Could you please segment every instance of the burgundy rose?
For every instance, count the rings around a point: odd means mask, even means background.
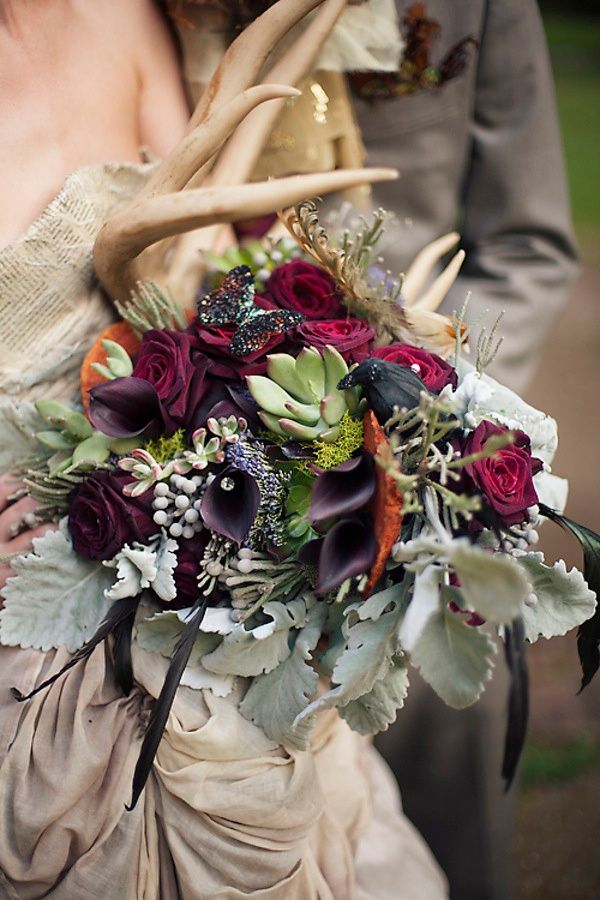
[[[458,376],[456,370],[446,361],[439,356],[417,347],[408,344],[398,343],[393,343],[387,346],[377,348],[372,352],[372,356],[410,368],[421,378],[427,388],[438,393],[447,385],[457,388]]]
[[[236,378],[251,374],[263,374],[266,370],[266,355],[282,344],[286,336],[282,334],[273,336],[264,347],[241,358],[231,353],[229,346],[236,330],[236,325],[208,325],[194,319],[186,331],[195,339],[197,347],[210,359],[210,373],[217,377],[229,379]]]
[[[527,509],[539,502],[532,478],[544,467],[539,459],[532,457],[529,437],[523,431],[516,431],[514,442],[497,451],[494,456],[481,459],[464,467],[466,475],[484,496],[490,505],[498,514],[506,525],[512,525],[524,521]],[[480,452],[490,436],[507,434],[508,428],[483,420],[465,440],[462,453],[468,455]]]
[[[132,481],[130,475],[100,471],[92,474],[72,492],[69,503],[69,527],[75,551],[81,555],[94,560],[110,559],[127,543],[144,540],[159,531],[152,518],[152,511],[145,497],[130,498],[123,496],[122,487]]]
[[[205,376],[209,367],[209,360],[195,349],[195,342],[191,334],[184,332],[152,329],[144,334],[141,347],[135,362],[133,376],[144,380],[153,385],[159,398],[166,421],[170,419],[174,426],[168,431],[186,425],[205,391]]]
[[[348,363],[359,363],[370,355],[371,345],[375,335],[374,331],[366,321],[352,318],[304,322],[297,326],[291,335],[293,341],[301,346],[311,346],[321,350],[328,345],[333,346],[344,358]]]
[[[174,578],[178,596],[172,601],[161,604],[167,609],[179,609],[191,607],[198,599],[199,591],[197,580],[200,573],[201,563],[206,545],[210,537],[210,532],[204,530],[192,538],[181,540],[177,554],[177,565],[174,572]]]
[[[274,301],[278,307],[301,313],[309,320],[319,320],[343,317],[345,313],[342,297],[332,277],[326,272],[315,265],[301,260],[297,260],[283,264],[272,273],[265,287],[265,295]]]

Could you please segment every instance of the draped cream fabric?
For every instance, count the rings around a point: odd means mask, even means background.
[[[141,189],[153,167],[141,164],[108,163],[83,167],[70,174],[58,195],[23,235],[0,252],[0,398],[4,392],[16,399],[63,393],[71,385],[76,385],[79,365],[92,340],[114,317],[114,312],[97,289],[92,257],[94,239],[102,223]]]
[[[167,662],[138,649],[134,654],[136,688],[129,698],[122,697],[113,682],[107,652],[102,647],[49,690],[38,695],[24,707],[9,697],[8,686],[34,683],[63,664],[67,655],[1,648],[0,712],[4,728],[0,762],[0,869],[6,897],[27,900],[46,896],[61,900],[118,897],[127,900],[221,900],[248,897],[264,900],[432,900],[445,897],[443,880],[415,832],[400,814],[391,777],[366,740],[351,732],[333,710],[318,719],[311,752],[285,751],[239,714],[236,695],[222,700],[205,691],[180,688],[157,756],[153,774],[135,811],[125,811],[149,697],[159,693]]]
[[[115,688],[107,648],[101,646],[48,690],[19,705],[9,693],[12,685],[27,693],[69,658],[64,650],[48,652],[0,647],[0,898],[34,900],[236,900],[440,900],[446,896],[444,879],[419,837],[401,814],[394,782],[366,740],[351,732],[333,710],[318,719],[310,752],[286,751],[240,715],[237,705],[245,684],[226,699],[180,687],[146,788],[135,810],[125,811],[149,705],[160,691],[168,661],[138,649],[134,653],[135,688],[127,699]],[[26,235],[0,254],[0,297],[3,321],[0,379],[20,396],[42,392],[49,370],[61,370],[60,389],[68,394],[76,387],[79,355],[112,315],[96,292],[91,267],[91,245],[104,217],[141,186],[147,167],[106,165],[79,170]],[[21,336],[19,323],[27,321],[27,334]]]

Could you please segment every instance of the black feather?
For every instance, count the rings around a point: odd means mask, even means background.
[[[105,640],[112,634],[118,633],[122,624],[130,619],[132,626],[138,601],[126,598],[115,601],[93,636],[76,652],[60,671],[44,681],[29,693],[24,695],[15,687],[11,688],[11,695],[20,702],[31,699],[35,695],[46,688],[51,686],[56,680],[81,661],[89,657],[98,644]],[[131,625],[128,633],[131,634]]]
[[[113,658],[115,681],[127,697],[133,688],[133,671],[131,645],[133,628],[137,607],[136,603],[131,609],[129,616],[119,622],[113,632]]]
[[[502,770],[502,776],[505,781],[505,790],[508,791],[512,783],[522,751],[526,736],[529,710],[528,674],[525,652],[526,648],[524,626],[521,618],[517,618],[511,624],[506,626],[504,639],[506,663],[511,674],[511,683],[508,700],[508,714]]]
[[[540,503],[540,513],[544,516],[570,532],[580,543],[584,558],[583,575],[590,589],[595,592],[598,602],[594,615],[580,626],[578,632],[578,651],[582,672],[582,679],[579,692],[583,690],[591,681],[600,667],[600,535]]]
[[[175,647],[161,692],[154,705],[141,747],[132,783],[132,797],[130,805],[125,808],[130,811],[135,807],[152,769],[153,762],[183,673],[192,651],[199,627],[206,611],[207,601],[205,597],[192,611],[189,619]]]
[[[376,358],[370,358],[363,361],[337,384],[339,390],[360,386],[367,403],[374,413],[380,424],[384,424],[392,417],[395,408],[411,410],[419,405],[421,392],[430,393],[421,379],[411,368]]]

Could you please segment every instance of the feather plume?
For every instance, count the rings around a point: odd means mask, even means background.
[[[192,611],[189,619],[175,647],[161,692],[154,705],[142,744],[133,778],[131,803],[126,807],[130,812],[135,807],[152,769],[154,760],[183,672],[186,667],[196,639],[199,627],[207,607],[207,598],[203,598]]]

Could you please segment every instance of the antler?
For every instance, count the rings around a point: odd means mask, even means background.
[[[147,249],[166,238],[213,224],[262,215],[297,202],[306,197],[397,177],[397,173],[391,169],[353,170],[294,177],[237,187],[216,185],[200,188],[194,187],[206,172],[206,164],[248,113],[265,102],[297,95],[296,88],[271,83],[249,88],[258,75],[271,49],[293,25],[323,0],[280,0],[242,33],[230,47],[193,115],[186,135],[172,153],[159,166],[144,188],[126,209],[106,222],[97,237],[94,248],[94,260],[98,277],[114,300],[126,301],[138,280],[150,274],[164,283],[171,281],[178,268],[167,272],[165,247],[153,255]],[[323,41],[345,5],[346,0],[325,0],[319,27]],[[289,59],[293,77],[303,77],[303,67],[297,53]],[[231,171],[231,158],[226,167]],[[287,70],[280,64],[280,73]]]

